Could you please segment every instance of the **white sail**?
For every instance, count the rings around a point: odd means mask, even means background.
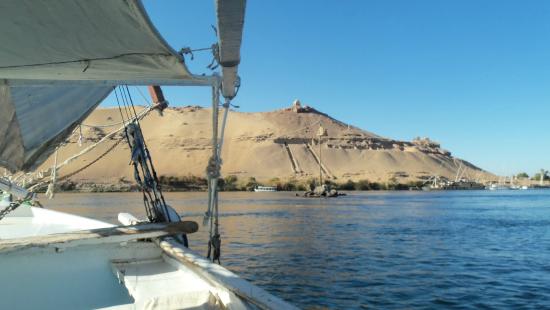
[[[126,81],[141,80],[192,79],[180,56],[168,46],[150,22],[140,2],[136,0],[118,1],[61,0],[53,1],[22,0],[3,0],[0,6],[0,77],[12,86],[18,79],[43,80],[95,80],[99,81],[114,80]]]
[[[0,93],[0,165],[14,171],[33,169],[49,156],[57,144],[65,139],[74,127],[107,95],[113,86],[124,84],[151,84],[212,85],[208,78],[191,75],[180,56],[161,37],[148,18],[140,1],[136,0],[115,1],[64,0],[50,1],[28,0],[3,0],[0,5]],[[237,70],[240,59],[240,49],[244,19],[245,1],[225,1],[217,0],[217,7],[219,46],[219,62],[222,68],[221,90],[224,96],[230,99],[235,96],[235,86],[238,82]]]
[[[0,86],[0,137],[0,165],[13,171],[31,169],[35,165],[43,162],[59,142],[63,141],[68,134],[111,92],[112,87],[98,86],[93,87],[85,86],[74,86],[16,87]]]
[[[80,121],[108,95],[114,84],[166,80],[195,80],[185,66],[181,57],[168,46],[151,24],[140,2],[136,0],[115,1],[61,0],[56,1],[6,0],[0,4],[0,81],[0,159],[0,165],[14,171],[31,169],[40,164]],[[88,81],[85,85],[78,85],[83,81]],[[107,85],[106,81],[117,81]]]

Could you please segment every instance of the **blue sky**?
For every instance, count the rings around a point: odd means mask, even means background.
[[[345,122],[390,138],[409,140],[417,136],[427,136],[438,141],[455,155],[495,173],[508,174],[526,170],[530,175],[542,167],[550,169],[550,142],[545,129],[550,113],[550,1],[430,0],[325,0],[321,1],[248,0],[240,71],[242,86],[235,103],[244,111],[267,111],[289,106],[295,98]],[[145,0],[144,4],[158,30],[175,49],[187,46],[194,48],[208,47],[216,41],[210,25],[215,23],[213,0],[161,1]],[[172,105],[209,105],[211,92],[205,88],[184,88],[168,87],[165,93]],[[187,63],[194,73],[207,73],[211,55],[203,52]]]

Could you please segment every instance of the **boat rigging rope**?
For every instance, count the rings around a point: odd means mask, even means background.
[[[96,125],[90,124],[82,124],[79,126],[82,126],[90,128],[107,128],[116,126],[123,125],[127,122],[123,119],[120,121],[115,123],[105,124]],[[148,109],[155,109],[158,107],[153,103],[149,102],[139,88],[140,87],[135,87],[135,88],[139,93],[140,95],[149,106]],[[117,95],[116,90],[115,91],[115,95]]]
[[[84,124],[79,125],[83,127],[94,128],[107,128],[116,126],[124,124],[124,121],[122,121],[118,122],[109,124],[96,125]]]
[[[116,148],[123,140],[119,139],[110,147],[104,152],[95,159],[90,162],[82,167],[78,169],[59,178],[60,181],[63,180],[67,179],[83,171],[97,162],[103,158]]]
[[[46,196],[50,199],[52,199],[55,195],[55,186],[57,179],[57,172],[58,168],[57,165],[59,148],[58,146],[55,151],[54,159],[54,163],[52,168],[52,174],[51,181],[46,192]]]
[[[219,231],[219,215],[218,192],[218,181],[221,175],[221,153],[225,129],[230,105],[230,101],[226,100],[223,106],[224,110],[221,127],[219,130],[218,126],[219,106],[219,100],[220,90],[219,85],[214,85],[212,91],[212,125],[212,143],[213,147],[212,151],[212,155],[209,160],[206,171],[208,182],[208,208],[204,216],[203,225],[209,224],[209,237],[207,257],[214,262],[221,263],[220,259],[221,255],[221,237]],[[220,130],[219,137],[217,131]]]
[[[191,60],[194,60],[194,56],[193,52],[206,51],[213,50],[215,47],[215,45],[210,46],[212,47],[200,48],[192,49],[189,47],[185,47],[180,49],[179,53],[182,58],[185,56],[183,55],[189,54]]]
[[[79,127],[79,134],[78,143],[79,147],[82,147],[83,139],[82,128],[82,124],[80,124]]]
[[[149,221],[154,222],[176,222],[181,220],[178,214],[166,204],[152,159],[142,134],[142,131],[128,86],[119,87],[119,93],[115,88],[115,94],[122,119],[125,120],[124,116],[125,113],[128,120],[128,124],[125,125],[125,134],[126,140],[131,150],[131,163],[134,168],[134,177],[142,192],[145,209]],[[175,237],[179,240],[187,247],[188,243],[187,236],[183,234]],[[124,107],[124,115],[122,111],[121,101]],[[129,119],[133,113],[133,122]]]
[[[126,57],[137,56],[142,56],[165,57],[167,58],[175,56],[170,53],[141,53],[136,52],[132,53],[125,53],[111,56],[107,57],[102,57],[82,59],[69,60],[65,61],[60,61],[41,63],[24,64],[16,65],[0,66],[0,69],[10,69],[32,67],[49,66],[54,65],[69,64],[80,63],[84,65],[83,72],[87,70],[90,66],[92,61],[112,60]]]
[[[95,159],[90,162],[82,167],[74,171],[57,178],[57,181],[63,181],[70,178],[75,175],[83,171],[91,166],[103,158],[115,149],[123,140],[119,139],[111,146],[104,152]],[[37,189],[48,183],[50,181],[43,181],[45,182],[38,183],[32,186],[33,189]],[[48,186],[48,190],[50,190],[49,188]]]
[[[58,171],[62,168],[66,166],[82,156],[88,153],[94,149],[101,144],[110,139],[118,133],[126,129],[126,124],[106,135],[98,141],[82,150],[78,153],[68,158],[56,167]],[[149,107],[140,112],[133,120],[141,120],[151,112],[155,107]],[[42,186],[48,182],[41,182],[35,184],[28,188],[29,191],[32,191]],[[39,176],[39,178],[29,181],[33,183],[43,178]],[[43,174],[48,171],[43,171],[37,174]],[[96,162],[97,160],[93,161]]]

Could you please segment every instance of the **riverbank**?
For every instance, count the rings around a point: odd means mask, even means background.
[[[233,176],[229,176],[219,180],[220,190],[228,192],[253,191],[256,186],[271,186],[276,187],[278,191],[308,191],[318,183],[318,180],[313,180],[299,181],[294,179],[288,180],[281,180],[275,178],[265,183],[256,182],[254,178],[250,178],[244,182],[239,180]],[[80,182],[76,182],[67,180],[56,184],[56,190],[64,192],[90,193],[97,192],[135,192],[140,191],[139,187],[136,183],[124,180],[114,183]],[[390,190],[417,190],[421,189],[423,182],[393,183],[372,182],[368,180],[337,182],[328,180],[323,182],[332,188],[341,191],[367,191]],[[206,179],[197,177],[175,178],[165,178],[161,177],[159,181],[164,192],[201,192],[207,190],[207,183]],[[38,192],[45,192],[47,188],[47,184],[38,190]]]
[[[221,191],[229,192],[252,191],[258,186],[269,186],[277,188],[278,191],[298,191],[303,192],[308,191],[318,185],[319,180],[312,178],[304,180],[291,178],[285,179],[273,178],[266,182],[259,182],[253,177],[245,179],[240,179],[234,175],[230,175],[219,179],[219,186]],[[399,182],[395,179],[385,182],[374,182],[366,179],[355,181],[352,180],[340,181],[332,179],[330,180],[323,180],[323,183],[338,191],[372,191],[395,190],[420,190],[428,181],[410,181],[406,183]],[[57,191],[86,193],[95,192],[136,192],[140,190],[137,184],[133,181],[128,180],[124,178],[121,178],[116,181],[111,181],[100,183],[90,180],[83,180],[79,181],[65,180],[56,184]],[[207,191],[207,180],[202,177],[193,176],[177,177],[171,177],[159,176],[159,182],[164,192],[198,192]],[[533,187],[537,184],[531,183],[519,182],[515,185],[525,185]],[[45,192],[47,187],[46,183],[38,192]]]

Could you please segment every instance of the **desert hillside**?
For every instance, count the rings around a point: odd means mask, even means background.
[[[427,178],[436,175],[454,179],[459,168],[463,177],[480,180],[488,180],[495,177],[465,161],[452,157],[451,153],[441,148],[439,144],[426,139],[416,139],[412,142],[391,140],[340,122],[312,108],[298,104],[286,109],[261,113],[245,113],[232,111],[229,115],[225,138],[222,172],[224,176],[235,175],[240,179],[252,177],[264,182],[274,178],[287,179],[307,179],[319,176],[319,147],[317,137],[320,123],[327,133],[320,145],[324,176],[337,182],[366,179],[375,182],[384,182],[391,180],[403,183]],[[211,154],[211,110],[195,106],[167,108],[162,117],[156,112],[150,113],[141,123],[144,135],[159,175],[165,177],[204,176],[206,163]],[[80,172],[71,176],[71,180],[77,182],[113,183],[133,180],[133,171],[130,165],[130,151],[124,140],[94,164]],[[100,128],[83,126],[80,146],[78,130],[60,150],[58,161],[60,162],[100,139],[118,126]],[[98,158],[113,146],[123,135],[116,136],[59,171],[60,176],[70,174]],[[113,124],[121,121],[118,108],[101,108],[93,112],[83,124],[98,125]],[[40,169],[46,169],[52,165],[51,157]]]

